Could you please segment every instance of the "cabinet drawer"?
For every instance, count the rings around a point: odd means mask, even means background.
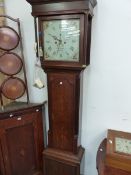
[[[7,112],[5,111],[4,113],[4,110],[1,114],[0,112],[0,120],[7,119],[7,118],[11,118],[19,116],[23,116],[24,115],[33,113],[42,111],[42,107],[40,106],[32,108],[27,109],[29,108],[25,109],[13,110],[11,110]]]
[[[30,123],[31,121],[35,120],[36,117],[42,116],[42,112],[40,111],[35,111],[34,113],[26,114],[22,114],[16,115],[12,113],[9,114],[10,117],[6,119],[2,120],[0,120],[0,128],[9,128],[13,126],[13,127],[26,124],[26,123]]]
[[[8,115],[8,119],[9,118],[23,116],[31,113],[40,112],[42,109],[40,107],[26,111],[12,112],[8,113],[7,117]]]

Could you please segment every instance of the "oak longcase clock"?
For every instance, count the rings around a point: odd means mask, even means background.
[[[62,175],[80,175],[80,167],[84,152],[84,148],[78,143],[79,137],[79,121],[81,117],[79,114],[80,84],[80,80],[81,72],[90,62],[91,27],[93,14],[93,9],[96,4],[96,0],[86,0],[88,1],[80,0],[76,1],[76,0],[59,1],[47,0],[27,0],[32,6],[32,15],[34,16],[35,22],[36,40],[38,44],[37,47],[37,55],[39,55],[41,60],[42,67],[47,74],[48,94],[49,127],[48,136],[48,144],[47,148],[43,152],[43,157],[44,175],[55,175],[53,174]]]

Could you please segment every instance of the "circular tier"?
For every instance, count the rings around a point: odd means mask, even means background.
[[[21,59],[18,55],[14,53],[9,52],[4,54],[0,57],[0,71],[5,74],[8,75],[14,75],[20,72],[21,69],[23,64]]]
[[[15,77],[11,77],[7,79],[2,83],[1,90],[1,91],[6,98],[13,100],[17,99],[24,95],[25,91],[25,86],[24,82],[20,79]]]
[[[10,27],[6,26],[2,27],[0,27],[0,49],[5,50],[7,51],[12,50],[18,46],[20,38],[19,37],[19,36],[15,30]]]

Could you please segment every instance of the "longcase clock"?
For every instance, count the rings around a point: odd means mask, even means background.
[[[41,57],[41,63],[43,68],[47,74],[48,92],[49,125],[48,138],[48,146],[43,152],[43,157],[44,175],[55,175],[53,174],[62,175],[80,175],[80,166],[81,162],[84,152],[84,148],[78,144],[79,130],[79,120],[81,116],[79,116],[79,109],[80,87],[80,77],[81,71],[85,69],[90,62],[90,54],[91,32],[91,25],[93,13],[93,9],[96,4],[96,0],[90,0],[86,1],[80,0],[76,1],[74,0],[70,1],[34,0],[27,0],[32,6],[32,14],[35,18],[38,18],[38,24],[35,24],[36,36],[39,35],[38,40],[38,52]]]

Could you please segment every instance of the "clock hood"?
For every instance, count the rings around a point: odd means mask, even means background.
[[[28,2],[32,5],[43,4],[53,3],[66,2],[73,2],[74,1],[74,3],[78,0],[61,0],[62,1],[58,0],[53,1],[55,0],[25,0]],[[84,1],[88,3],[92,3],[91,4],[94,8],[97,3],[97,0],[79,0],[80,1]]]

